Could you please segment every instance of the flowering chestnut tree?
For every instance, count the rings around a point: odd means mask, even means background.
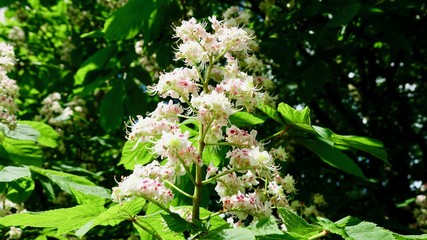
[[[14,162],[10,166],[0,169],[0,182],[8,184],[0,197],[0,229],[8,226],[8,239],[19,238],[27,227],[44,228],[47,236],[59,239],[72,235],[83,237],[96,226],[115,226],[123,222],[130,222],[141,239],[314,239],[333,234],[349,239],[421,239],[426,236],[403,236],[378,227],[373,223],[361,221],[350,216],[334,222],[317,214],[311,225],[293,210],[304,207],[291,199],[297,191],[294,178],[285,171],[282,165],[289,156],[282,146],[269,147],[270,140],[284,135],[292,128],[307,137],[301,141],[321,156],[331,147],[314,141],[327,142],[365,151],[383,159],[385,154],[381,144],[362,137],[341,136],[328,129],[310,124],[309,108],[297,110],[284,103],[276,104],[276,97],[268,92],[274,88],[274,80],[265,61],[255,55],[258,45],[253,32],[245,27],[249,24],[249,15],[235,6],[225,11],[223,21],[212,15],[205,22],[191,18],[174,27],[176,43],[174,56],[179,66],[170,71],[159,73],[157,83],[147,87],[148,92],[160,99],[154,111],[132,118],[127,125],[127,141],[122,151],[121,165],[131,171],[130,175],[116,177],[117,185],[110,191],[76,175],[43,168],[40,164],[28,163],[18,147],[27,150],[32,143],[30,150],[38,153],[39,149],[32,145],[56,148],[59,134],[52,128],[39,122],[17,121],[15,114],[17,108],[14,101],[18,88],[15,82],[6,76],[15,62],[13,50],[9,45],[0,43],[0,71],[2,140],[6,154],[1,153],[1,157]],[[56,209],[42,212],[27,212],[9,192],[18,191],[12,182],[25,177],[34,185],[33,176],[39,178],[48,193],[51,187],[44,179],[49,179],[74,198],[79,205],[73,207]],[[68,103],[66,109],[60,105],[61,94],[54,92],[43,100],[39,118],[59,129],[67,124],[74,112],[85,113],[78,101]],[[363,172],[345,159],[327,159],[331,165],[364,179]],[[262,139],[258,137],[259,126],[268,119],[281,126],[282,130]],[[143,41],[139,41],[135,47],[138,55],[143,55]],[[315,195],[315,203],[324,204],[323,195]],[[312,206],[306,208],[307,215],[319,212]],[[146,65],[151,60],[145,56],[143,61]],[[153,64],[152,69],[159,67]]]

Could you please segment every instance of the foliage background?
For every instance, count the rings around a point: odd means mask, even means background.
[[[344,135],[360,135],[382,140],[387,148],[389,165],[359,151],[348,152],[371,181],[350,175],[326,164],[313,153],[300,145],[291,133],[271,144],[284,144],[292,157],[285,170],[296,178],[299,191],[296,198],[309,204],[314,193],[323,193],[328,204],[319,210],[330,219],[337,220],[349,214],[403,234],[416,234],[426,231],[426,226],[417,222],[414,212],[417,208],[414,200],[419,191],[419,186],[427,182],[426,154],[427,150],[425,127],[427,121],[425,80],[427,73],[427,39],[423,29],[427,29],[427,4],[422,1],[354,1],[350,0],[334,1],[303,0],[299,1],[218,1],[130,0],[126,5],[118,1],[69,1],[37,0],[19,1],[7,0],[0,3],[5,9],[5,20],[0,25],[0,40],[13,43],[19,61],[13,76],[20,86],[20,119],[33,120],[39,115],[42,100],[51,92],[61,92],[64,103],[77,97],[85,101],[87,109],[84,115],[73,115],[71,124],[60,128],[61,142],[58,149],[44,149],[43,167],[81,175],[106,188],[115,187],[114,177],[129,174],[122,166],[117,167],[125,140],[125,124],[129,116],[143,115],[158,103],[146,93],[146,87],[156,81],[159,71],[171,69],[173,62],[172,25],[192,16],[200,20],[214,14],[220,15],[227,7],[237,4],[244,9],[250,9],[254,15],[250,26],[261,40],[260,52],[273,60],[272,71],[277,85],[275,94],[283,101],[292,106],[309,106],[312,111],[312,122]],[[44,210],[75,205],[71,197],[56,190],[56,196],[48,197],[38,182],[24,206],[31,211]],[[121,236],[124,226],[120,225],[111,231],[100,228],[91,234],[111,238]],[[148,60],[140,61],[141,57],[134,52],[134,44],[144,39],[144,50]],[[25,40],[14,39],[10,32],[16,25],[25,32]],[[275,125],[267,123],[261,126],[266,136],[278,129],[265,127]]]

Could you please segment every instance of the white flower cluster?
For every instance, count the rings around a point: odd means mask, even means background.
[[[84,100],[80,99],[75,99],[65,104],[65,108],[60,100],[61,100],[61,93],[55,92],[50,94],[42,100],[42,107],[39,112],[40,116],[38,116],[38,120],[42,120],[42,119],[46,120],[51,125],[57,127],[62,127],[70,123],[71,118],[74,113],[77,113],[83,116],[85,112],[84,106],[85,104]]]
[[[277,166],[273,163],[275,158],[286,159],[286,152],[281,148],[268,152],[256,139],[257,132],[253,130],[249,132],[230,123],[229,117],[235,113],[244,109],[249,112],[254,110],[258,103],[272,98],[265,92],[262,77],[250,75],[241,70],[241,63],[262,69],[261,61],[249,55],[257,45],[249,32],[238,25],[248,23],[248,16],[236,7],[226,12],[229,20],[219,21],[215,16],[208,18],[212,32],[206,31],[207,23],[199,23],[193,18],[175,27],[175,37],[179,39],[175,58],[184,62],[185,66],[161,74],[157,84],[149,87],[150,92],[171,100],[159,103],[156,109],[146,117],[138,116],[128,127],[128,140],[135,142],[134,148],[138,148],[142,142],[151,150],[153,154],[163,161],[162,166],[156,161],[145,166],[137,166],[133,174],[123,179],[113,191],[113,198],[118,201],[136,196],[140,196],[166,204],[173,198],[172,190],[165,187],[163,180],[173,184],[177,176],[187,174],[192,176],[193,172],[189,170],[192,165],[206,170],[205,181],[217,183],[215,189],[219,196],[224,210],[232,213],[242,221],[248,216],[261,217],[270,215],[272,206],[287,206],[287,194],[295,192],[295,180],[289,175],[281,177]],[[204,147],[216,148],[222,145],[227,145],[232,147],[224,160],[224,167],[219,171],[217,165],[204,166],[202,159]],[[187,119],[197,126],[198,136],[191,135],[180,123],[180,119]],[[245,58],[250,58],[245,64]],[[271,85],[270,81],[265,85]]]
[[[5,217],[3,216],[9,215],[13,213],[22,213],[28,211],[24,208],[23,204],[17,204],[13,202],[8,199],[3,195],[0,195],[0,218]],[[22,229],[17,227],[12,226],[6,234],[7,238],[5,239],[18,239],[21,237],[22,233]]]
[[[18,96],[19,92],[19,88],[17,85],[15,80],[10,79],[7,75],[13,68],[16,62],[13,47],[3,42],[0,42],[0,122],[6,124],[9,128],[13,129],[16,127],[17,121],[16,113],[18,109],[14,100]]]

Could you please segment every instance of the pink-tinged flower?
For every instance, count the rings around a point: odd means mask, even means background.
[[[159,162],[158,161],[154,161],[144,166],[139,164],[135,166],[133,174],[134,175],[141,178],[149,178],[154,179],[167,180],[173,182],[174,182],[175,176],[175,170],[170,167],[166,165],[161,166]]]
[[[141,116],[137,116],[137,119],[132,119],[131,124],[128,128],[127,133],[127,139],[129,140],[136,141],[136,144],[134,148],[136,148],[139,143],[144,142],[148,142],[155,138],[161,137],[162,132],[166,132],[174,130],[179,128],[178,123],[169,121],[166,119],[159,119],[151,117],[147,117],[145,118]]]
[[[208,179],[211,176],[216,175],[218,171],[218,169],[211,161],[210,163],[207,167],[206,172],[206,177],[204,178]]]
[[[161,97],[165,97],[169,96],[176,99],[180,99],[181,101],[185,101],[189,99],[190,94],[197,95],[198,87],[196,83],[199,79],[199,77],[196,68],[177,68],[170,72],[164,73],[160,75],[158,83],[154,86],[150,86],[150,91],[154,93],[158,93]]]
[[[195,41],[189,41],[184,43],[183,43],[178,46],[178,50],[175,54],[175,56],[176,60],[183,59],[187,66],[192,66],[195,64],[203,63],[204,64],[208,62],[209,62],[209,56],[208,52],[204,49],[200,43]]]
[[[236,148],[229,152],[228,152],[226,156],[230,158],[230,165],[231,165],[238,168],[244,167],[248,167],[250,166],[260,168],[266,168],[268,169],[272,167],[272,158],[268,153],[267,151],[261,151],[260,152],[259,147],[255,147],[250,149],[249,148],[245,148],[241,149],[240,148]]]
[[[221,198],[221,202],[223,203],[223,208],[228,211],[230,211],[237,215],[238,218],[244,220],[248,215],[248,214],[252,215],[256,217],[265,217],[271,215],[271,211],[270,207],[271,205],[269,201],[263,201],[261,200],[258,192],[244,194],[244,193],[239,192],[234,195]]]
[[[245,188],[250,188],[258,185],[260,183],[257,181],[257,177],[252,171],[248,170],[241,178],[241,181]]]
[[[184,110],[180,104],[174,104],[172,100],[170,100],[167,104],[163,102],[158,103],[157,108],[152,112],[148,114],[150,116],[157,119],[166,119],[172,122],[178,122],[179,120],[178,115],[182,114]]]
[[[256,136],[258,131],[254,130],[253,129],[250,133],[244,130],[240,129],[234,125],[232,125],[232,126],[226,129],[226,141],[232,145],[236,145],[240,147],[251,147],[257,145]]]
[[[182,21],[181,25],[177,27],[175,27],[175,37],[181,39],[184,43],[190,41],[199,41],[202,39],[206,38],[208,34],[205,29],[206,25],[205,23],[197,23],[197,20],[194,18],[189,19],[191,20],[186,21]]]
[[[201,158],[197,152],[197,149],[193,146],[189,140],[190,133],[186,130],[183,134],[180,129],[176,129],[168,132],[163,132],[160,138],[154,141],[153,152],[162,158],[167,158],[171,161],[177,163],[183,162],[188,167],[192,162],[198,165],[202,165]]]
[[[197,97],[192,97],[191,103],[194,108],[198,110],[198,118],[201,122],[205,123],[209,123],[213,120],[221,121],[226,121],[230,115],[236,112],[233,107],[230,101],[223,93],[218,93],[217,91],[213,91],[205,94],[204,93]]]
[[[243,185],[241,180],[234,171],[221,177],[217,180],[217,184],[215,188],[215,190],[221,198],[224,197],[233,195],[240,191],[240,192],[244,192],[245,190],[244,185]],[[217,173],[220,174],[225,171],[230,170],[226,168],[224,168],[220,171]]]
[[[172,201],[174,196],[172,191],[168,188],[158,179],[145,178],[141,178],[133,174],[123,179],[119,184],[118,187],[113,187],[112,198],[115,201],[120,202],[126,199],[137,197],[142,197],[147,199],[151,201],[155,201],[159,203],[164,205],[168,205]]]

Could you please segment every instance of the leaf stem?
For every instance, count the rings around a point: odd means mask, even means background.
[[[162,180],[166,183],[171,187],[173,188],[180,193],[185,196],[192,199],[193,196],[192,196],[189,194],[185,192],[181,189],[171,182],[167,180]]]
[[[235,168],[219,173],[221,174],[216,175],[213,177],[206,180],[202,181],[202,184],[206,184],[216,180],[217,179],[221,177],[230,173],[235,172],[246,170],[251,170],[255,168],[253,167],[242,167],[240,168]]]
[[[163,239],[156,231],[153,231],[146,227],[140,223],[138,221],[135,217],[133,217],[131,218],[131,222],[132,222],[139,227],[150,234],[151,235],[156,239],[160,240],[164,240]]]

